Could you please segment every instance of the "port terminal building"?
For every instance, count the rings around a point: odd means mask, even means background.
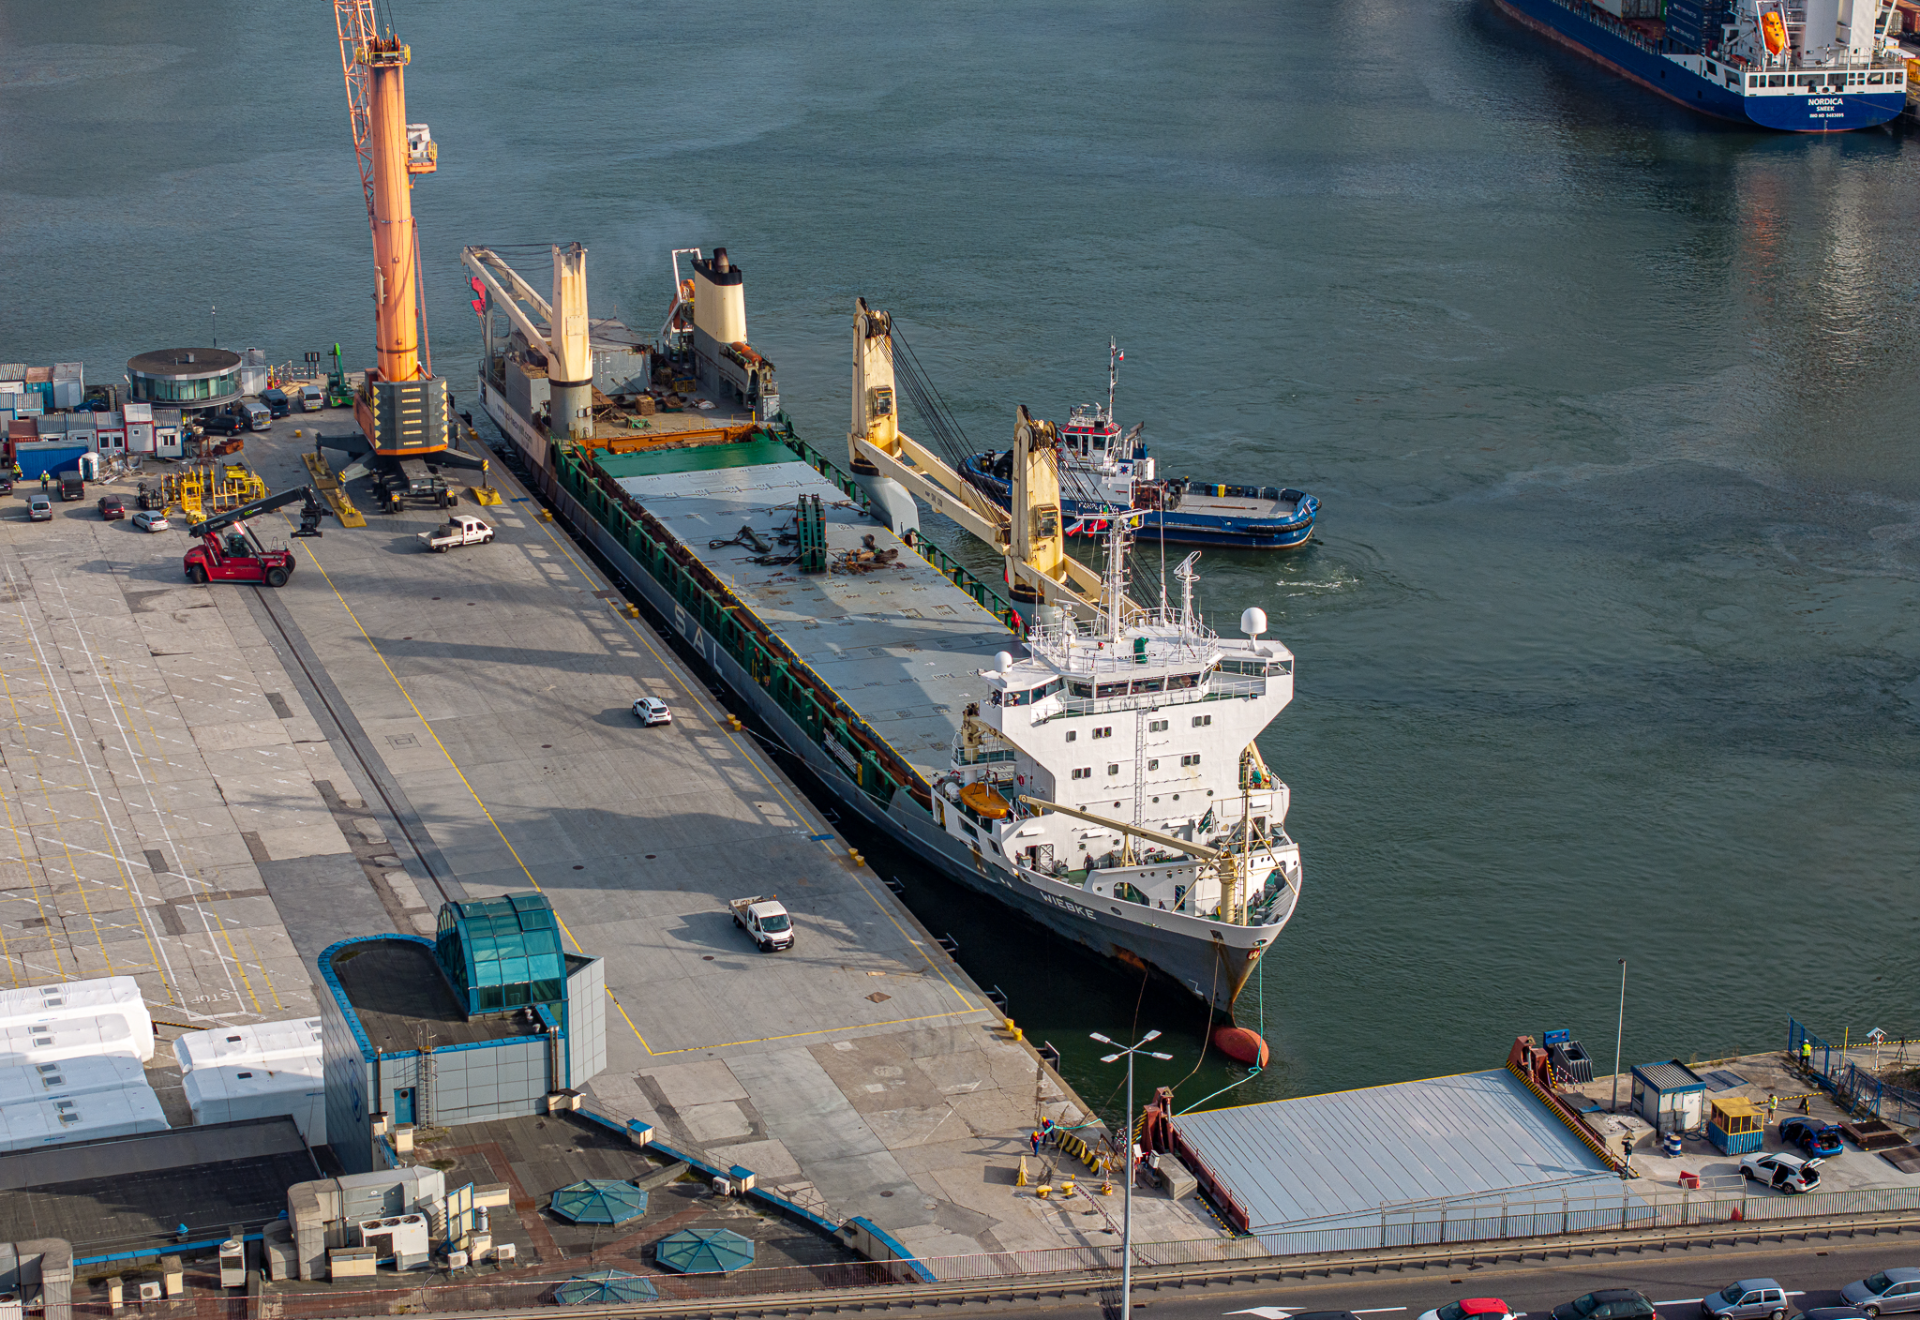
[[[518,894],[442,905],[435,938],[398,935],[347,939],[328,946],[319,956],[327,1139],[346,1172],[363,1173],[395,1164],[394,1142],[414,1127],[445,1127],[547,1112],[549,1095],[579,1088],[606,1065],[603,961],[565,953],[553,908],[542,894]]]

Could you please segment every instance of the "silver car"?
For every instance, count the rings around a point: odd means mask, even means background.
[[[1859,1308],[1870,1317],[1907,1312],[1920,1311],[1920,1268],[1891,1268],[1846,1286],[1841,1295],[1846,1302]]]
[[[1785,1291],[1780,1283],[1770,1278],[1736,1280],[1725,1288],[1702,1298],[1700,1305],[1702,1320],[1785,1320],[1789,1310]]]

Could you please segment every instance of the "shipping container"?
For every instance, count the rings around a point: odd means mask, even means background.
[[[117,1091],[98,1092],[65,1098],[39,1100],[0,1108],[0,1150],[18,1150],[70,1142],[167,1130],[169,1126],[153,1089],[143,1084]]]
[[[156,451],[155,425],[151,422],[128,421],[126,428],[126,451],[131,454],[149,454]]]
[[[277,1064],[214,1065],[197,1068],[185,1075],[183,1086],[196,1125],[281,1116],[290,1116],[310,1146],[326,1144],[325,1095],[324,1074],[317,1054]]]
[[[275,1062],[309,1057],[318,1060],[321,1050],[321,1019],[316,1017],[185,1033],[172,1042],[173,1053],[183,1072],[190,1073],[201,1068]]]

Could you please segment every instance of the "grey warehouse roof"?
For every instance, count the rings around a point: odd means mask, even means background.
[[[1618,1179],[1512,1074],[1502,1069],[1182,1115],[1175,1125],[1248,1212],[1255,1229],[1310,1223],[1317,1228],[1377,1222],[1383,1207],[1419,1201],[1487,1195],[1521,1201],[1558,1195],[1574,1184],[1618,1185]]]

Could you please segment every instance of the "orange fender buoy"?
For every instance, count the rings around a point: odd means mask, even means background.
[[[1258,1033],[1243,1027],[1225,1025],[1216,1029],[1211,1037],[1213,1045],[1230,1058],[1242,1063],[1263,1068],[1267,1065],[1270,1055],[1268,1044]]]

